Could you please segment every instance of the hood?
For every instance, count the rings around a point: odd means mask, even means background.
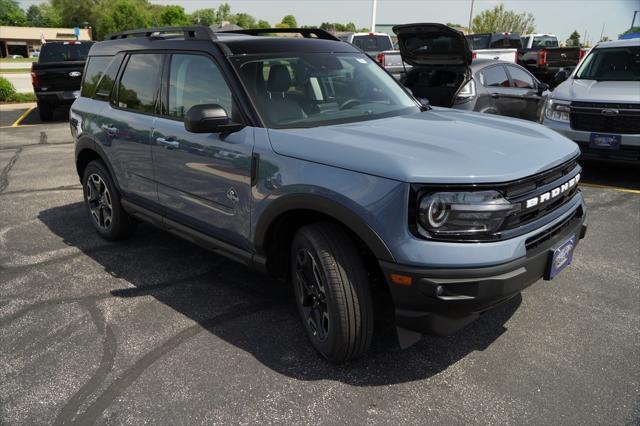
[[[269,135],[274,151],[279,154],[405,182],[426,183],[490,183],[507,182],[532,175],[560,164],[579,154],[579,149],[575,143],[542,125],[521,120],[507,119],[498,116],[447,109],[435,108],[427,112],[382,119],[339,125],[301,129],[269,129]]]
[[[636,81],[607,81],[585,80],[570,78],[555,88],[552,95],[553,99],[577,101],[616,103],[620,102],[639,103],[640,99],[638,95],[640,92],[640,82]]]
[[[451,66],[470,65],[472,60],[472,53],[464,34],[443,24],[433,23],[397,25],[391,28],[397,36],[401,55],[404,61],[414,66],[434,65]]]

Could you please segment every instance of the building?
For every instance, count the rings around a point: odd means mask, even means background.
[[[31,57],[33,53],[40,50],[42,37],[46,41],[65,41],[76,40],[73,28],[51,28],[29,27],[0,26],[0,57],[6,57],[12,55],[19,55],[23,57]],[[91,40],[91,29],[80,29],[79,40]]]

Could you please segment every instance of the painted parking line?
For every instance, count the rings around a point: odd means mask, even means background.
[[[10,127],[15,127],[19,126],[22,121],[37,107],[35,106],[31,106],[33,107],[29,107]]]
[[[614,186],[595,184],[581,182],[579,186],[594,188],[604,189],[608,189],[617,191],[622,192],[635,194],[640,195],[640,190],[631,189],[618,187]]]

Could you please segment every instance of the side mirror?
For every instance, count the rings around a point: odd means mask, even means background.
[[[184,125],[186,130],[193,133],[230,133],[238,131],[244,127],[244,124],[232,123],[225,110],[220,105],[214,104],[202,104],[191,107],[187,112],[184,118]]]
[[[569,75],[569,74],[566,70],[562,69],[555,74],[555,82],[558,84],[560,84],[568,79]]]
[[[540,97],[545,91],[549,90],[549,85],[545,83],[540,82],[537,86],[537,93]]]
[[[417,99],[423,107],[430,108],[430,102],[428,98],[421,97]]]

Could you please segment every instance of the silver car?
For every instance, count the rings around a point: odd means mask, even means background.
[[[564,81],[555,89],[546,102],[543,123],[579,144],[583,155],[602,157],[618,160],[640,161],[640,38],[599,43],[594,47],[571,75],[560,73],[555,77]]]

